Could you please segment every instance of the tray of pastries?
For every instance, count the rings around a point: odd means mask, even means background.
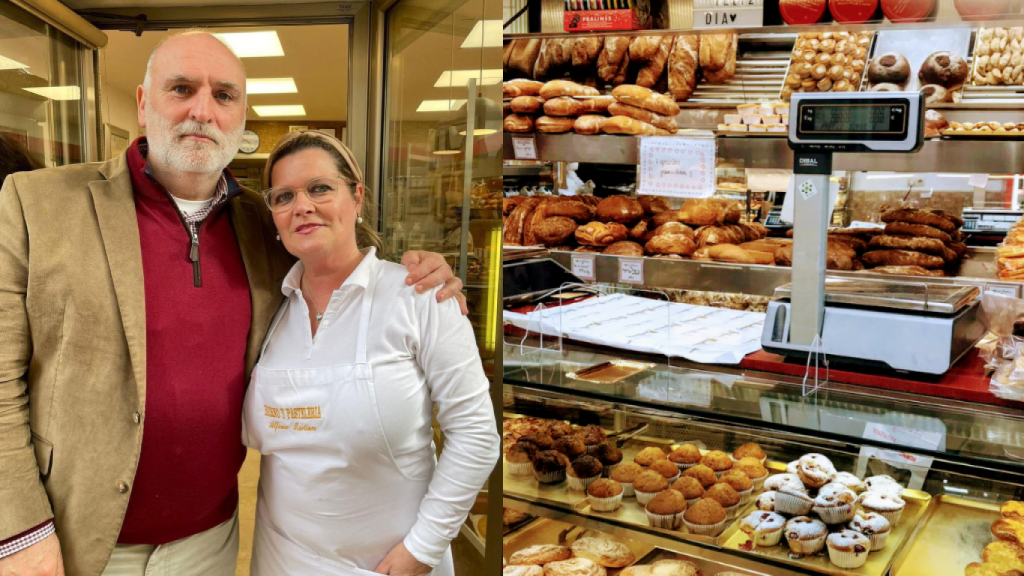
[[[625,568],[654,551],[653,546],[625,538],[611,536],[547,518],[538,520],[519,531],[505,538],[503,542],[503,576],[619,576]]]
[[[945,137],[977,139],[981,138],[1002,139],[1014,139],[1024,137],[1024,123],[1004,122],[983,122],[971,123],[949,122],[947,128],[941,130],[940,134]]]
[[[778,101],[767,103],[738,104],[736,113],[728,113],[723,116],[723,123],[718,125],[717,133],[721,135],[750,136],[785,136],[788,132],[790,106],[787,102]]]

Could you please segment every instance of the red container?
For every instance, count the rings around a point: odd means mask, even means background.
[[[879,0],[829,0],[828,3],[829,10],[836,22],[844,24],[862,24],[871,21],[881,19],[881,14],[879,8]]]
[[[813,24],[821,21],[824,15],[828,4],[828,0],[780,0],[779,4],[779,8],[782,19],[788,24],[793,25],[804,25]]]
[[[1011,13],[1019,13],[1020,9],[1019,2],[1014,0],[954,0],[954,4],[962,19],[966,21],[985,20],[1001,15]]]
[[[929,18],[934,17],[938,3],[934,0],[881,0],[881,8],[886,18],[895,23],[919,22]]]
[[[563,28],[567,32],[592,31],[624,31],[645,29],[650,27],[642,25],[635,11],[630,9],[565,11]]]

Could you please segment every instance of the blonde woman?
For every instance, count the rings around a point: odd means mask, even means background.
[[[268,334],[245,401],[243,435],[245,443],[263,454],[251,571],[254,576],[297,574],[424,576],[454,576],[449,546],[499,457],[497,426],[471,326],[454,301],[438,303],[432,293],[419,294],[405,284],[406,269],[377,259],[378,238],[362,219],[365,204],[362,174],[348,149],[338,140],[316,131],[291,134],[278,143],[266,163],[264,195],[285,248],[299,260],[283,282],[285,301]],[[447,441],[439,461],[435,459],[431,423],[434,409]]]

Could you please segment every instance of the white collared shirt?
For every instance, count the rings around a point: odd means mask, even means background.
[[[360,306],[370,276],[377,278],[367,343],[368,361],[372,366],[376,398],[386,440],[401,471],[408,477],[430,483],[416,521],[404,544],[418,560],[436,566],[456,534],[500,456],[499,441],[489,390],[470,323],[463,317],[454,298],[439,304],[434,290],[419,294],[404,282],[408,272],[403,266],[377,259],[371,247],[357,268],[329,300],[315,337],[311,336],[309,310],[301,293],[302,262],[296,263],[283,282],[282,291],[287,299],[260,365],[269,369],[315,369],[355,363]],[[438,422],[445,435],[445,446],[435,470],[432,418],[435,403]]]

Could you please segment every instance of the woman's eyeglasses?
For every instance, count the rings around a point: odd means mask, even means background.
[[[341,178],[328,176],[312,178],[302,188],[280,187],[271,188],[262,192],[262,196],[270,209],[274,212],[284,212],[292,209],[300,191],[304,192],[311,202],[319,204],[331,201],[343,187],[347,186],[347,182]]]

